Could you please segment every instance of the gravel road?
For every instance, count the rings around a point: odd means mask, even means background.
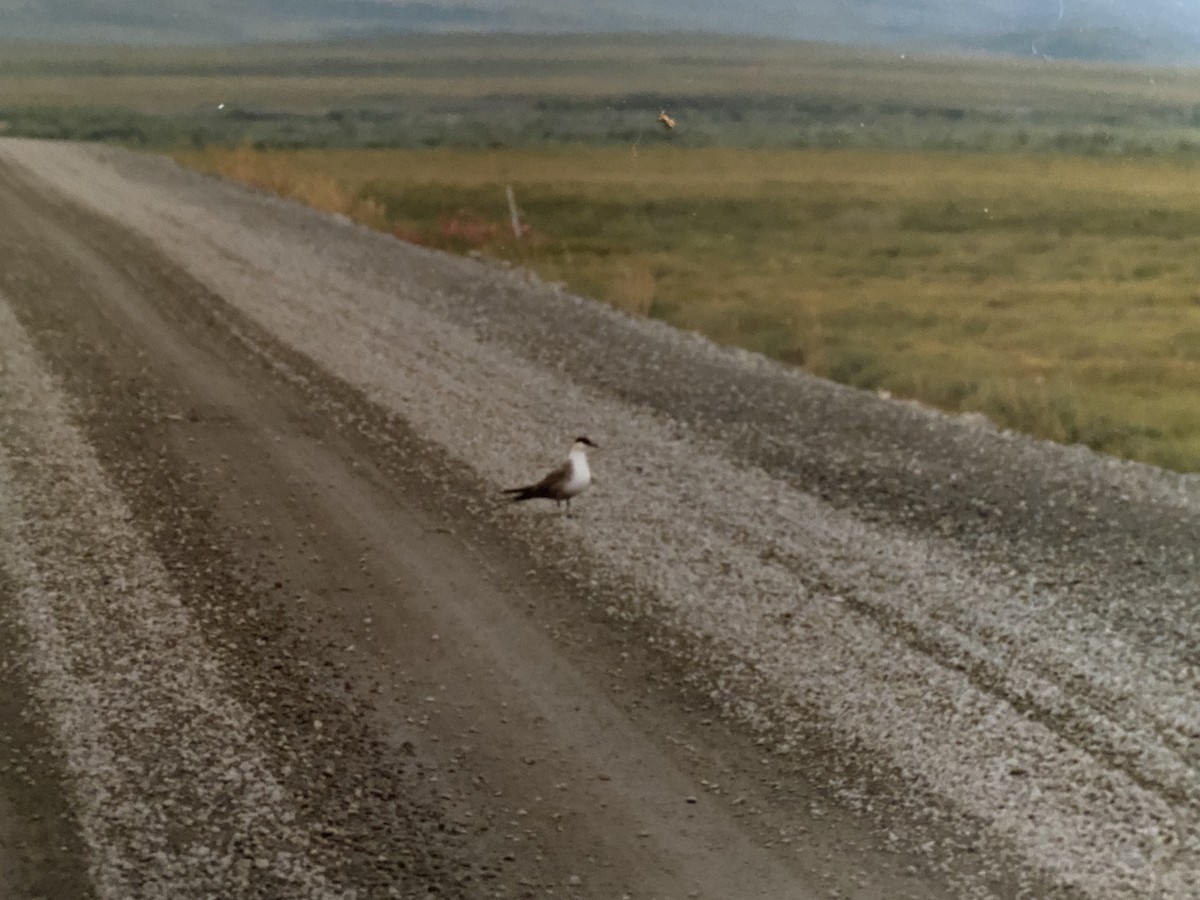
[[[0,140],[0,668],[9,689],[0,704],[0,881],[14,898],[388,897],[767,898],[1195,898],[1200,892],[1200,480],[1047,444],[855,391],[610,310],[498,265],[442,256],[149,157],[98,147]],[[548,504],[504,505],[497,493],[556,464],[578,432],[594,438],[596,485],[565,519]]]

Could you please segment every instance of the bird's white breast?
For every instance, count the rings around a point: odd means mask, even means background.
[[[586,489],[591,484],[591,473],[585,451],[573,450],[569,458],[571,469],[569,477],[563,489],[564,493],[569,496],[577,495]]]

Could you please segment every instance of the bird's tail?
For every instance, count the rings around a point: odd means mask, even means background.
[[[510,502],[519,502],[531,499],[536,498],[535,487],[531,485],[522,487],[504,489],[503,493],[510,495]]]

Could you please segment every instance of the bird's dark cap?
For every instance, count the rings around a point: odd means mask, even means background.
[[[586,436],[580,436],[576,438],[576,443],[581,443],[594,448],[598,449],[598,445],[594,443],[591,439]]]

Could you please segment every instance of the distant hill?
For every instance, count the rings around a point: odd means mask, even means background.
[[[23,0],[0,0],[0,39],[133,44],[210,44],[314,40],[390,32],[512,31],[527,32],[705,31],[951,52],[971,52],[1106,61],[1200,65],[1200,3],[1171,0],[855,0],[656,0],[427,0],[211,0],[203,5],[183,0]]]

